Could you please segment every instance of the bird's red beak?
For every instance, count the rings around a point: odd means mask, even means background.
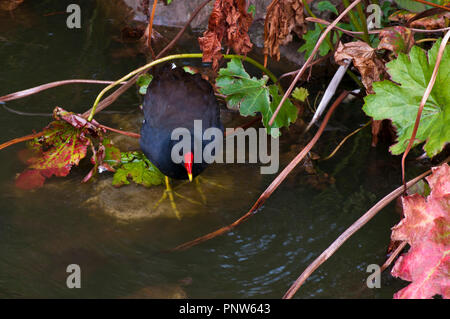
[[[190,183],[193,179],[192,173],[193,159],[193,153],[191,152],[189,152],[184,155],[184,165],[188,175]]]

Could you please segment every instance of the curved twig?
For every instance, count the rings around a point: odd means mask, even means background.
[[[40,133],[35,133],[11,140],[0,145],[0,150],[10,146],[16,144],[33,139],[41,136],[45,134],[44,132],[38,132]]]
[[[450,7],[448,7],[437,4],[424,0],[413,0],[413,1],[428,5],[433,7],[442,9],[447,11],[450,12]]]
[[[347,135],[329,155],[322,159],[320,159],[320,161],[324,161],[329,159],[333,157],[336,153],[348,139],[352,136],[356,134],[367,126],[372,123],[372,119],[365,124],[351,133]]]
[[[319,128],[317,132],[311,140],[302,150],[284,169],[272,182],[262,194],[246,214],[231,224],[223,227],[215,231],[175,247],[172,251],[184,250],[228,232],[248,219],[255,214],[264,203],[285,179],[289,174],[309,152],[316,143],[324,130],[333,112],[345,98],[350,93],[347,91],[343,91],[330,108]]]
[[[445,28],[430,30],[411,28],[407,28],[414,32],[419,33],[431,33],[444,32],[450,30],[450,27]],[[331,23],[325,20],[317,18],[312,17],[308,17],[304,19],[310,22],[322,24],[327,25],[329,26]],[[359,35],[363,34],[363,32],[357,31],[352,31],[341,28],[337,26],[334,26],[334,29],[341,31],[346,34],[351,36],[355,35]],[[376,30],[369,30],[368,33],[371,34],[376,34],[381,33],[381,32],[386,29],[380,29]]]
[[[5,102],[18,99],[23,98],[27,96],[35,94],[48,89],[68,84],[80,83],[97,84],[108,84],[115,83],[111,81],[91,80],[87,79],[68,79],[70,80],[55,81],[24,90],[12,93],[0,97],[0,102]],[[125,82],[120,83],[125,85]]]

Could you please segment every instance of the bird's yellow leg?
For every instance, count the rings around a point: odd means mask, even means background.
[[[222,185],[218,183],[211,181],[210,180],[206,178],[201,176],[197,176],[196,179],[199,183],[206,183],[219,188],[225,189],[229,189],[229,188]]]
[[[166,188],[166,192],[168,195],[172,208],[174,211],[178,219],[181,220],[181,215],[177,208],[177,207],[174,200],[173,190],[172,190],[169,179],[166,175],[165,177]]]
[[[174,198],[174,192],[170,184],[169,178],[166,175],[165,178],[166,189],[160,200],[153,206],[153,209],[155,209],[167,198],[169,198],[170,203],[173,210],[178,220],[181,220],[181,215],[175,203]]]
[[[175,196],[177,196],[193,204],[201,205],[203,204],[199,202],[190,198],[180,194],[176,192],[174,192]]]

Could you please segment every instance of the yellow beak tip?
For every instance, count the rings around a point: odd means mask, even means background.
[[[193,178],[192,174],[188,174],[189,181],[192,182]]]

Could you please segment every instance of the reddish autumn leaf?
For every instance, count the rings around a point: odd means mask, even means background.
[[[252,15],[246,11],[246,0],[216,0],[211,14],[209,19],[208,28],[204,33],[203,36],[198,39],[200,47],[203,52],[203,62],[213,62],[213,69],[217,69],[219,60],[222,58],[221,49],[223,40],[227,46],[230,47],[238,54],[246,55],[253,47],[248,34],[248,30],[252,22]]]
[[[396,56],[400,53],[405,53],[406,55],[414,44],[414,36],[413,32],[409,29],[402,26],[393,26],[395,27],[383,29],[379,34],[380,42],[377,49],[384,49],[393,52]]]
[[[121,164],[121,153],[119,149],[113,145],[109,139],[103,139],[100,143],[97,149],[91,144],[93,154],[91,158],[91,163],[95,165],[90,171],[84,178],[81,182],[87,182],[93,177],[96,172],[102,173],[106,171],[115,172],[117,167]]]
[[[33,151],[33,155],[28,160],[29,168],[16,179],[16,186],[23,189],[29,189],[42,186],[42,178],[38,178],[38,172],[44,179],[53,176],[67,176],[73,166],[78,164],[86,155],[88,146],[90,142],[88,135],[87,129],[81,129],[73,127],[69,123],[62,121],[53,121],[44,130],[44,135],[34,140],[27,145]],[[35,182],[37,177],[40,183]]]
[[[392,275],[413,282],[395,294],[393,298],[400,299],[428,299],[438,294],[445,298],[450,298],[450,276],[449,267],[450,259],[449,250],[440,245],[430,241],[413,246],[408,253],[398,259],[392,271]]]
[[[447,163],[433,169],[433,174],[427,180],[431,189],[431,193],[426,199],[417,194],[402,198],[403,207],[405,218],[393,228],[392,239],[407,241],[411,247],[408,253],[398,259],[392,271],[392,275],[413,282],[395,294],[393,298],[431,298],[437,294],[445,298],[450,298],[450,168]]]
[[[24,172],[19,175],[15,182],[16,187],[21,188],[19,189],[29,190],[42,187],[44,184],[46,178],[41,174],[39,170],[25,170]]]
[[[303,5],[301,0],[281,0],[277,1],[273,1],[268,7],[265,22],[265,29],[264,54],[274,57],[278,60],[280,59],[279,45],[285,45],[292,41],[292,32],[294,32],[301,38],[307,30],[304,18],[303,9]]]

